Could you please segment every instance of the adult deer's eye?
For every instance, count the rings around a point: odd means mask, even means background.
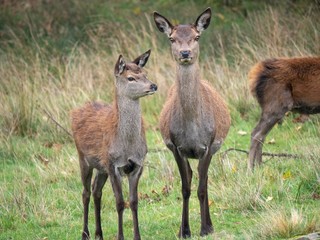
[[[169,39],[171,43],[174,43],[175,41],[175,39],[171,37]]]
[[[195,41],[199,41],[200,37],[201,36],[196,36],[195,39]]]
[[[130,81],[135,81],[135,78],[131,77],[128,77],[127,80]]]

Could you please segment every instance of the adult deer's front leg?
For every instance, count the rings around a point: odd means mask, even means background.
[[[118,240],[122,240],[124,239],[123,230],[123,219],[124,203],[122,191],[121,177],[119,173],[112,167],[111,171],[109,172],[111,184],[112,184],[113,191],[116,199],[116,207],[118,215],[118,234],[117,238]]]
[[[138,217],[138,184],[142,171],[142,167],[137,167],[129,176],[129,181],[130,201],[130,206],[132,213],[134,228],[134,240],[139,240],[141,239],[140,235]]]
[[[188,160],[186,158],[182,158],[178,152],[179,151],[175,148],[174,147],[173,153],[178,166],[179,171],[181,179],[182,187],[183,205],[182,216],[182,220],[179,232],[179,237],[186,238],[191,236],[191,233],[189,223],[189,200],[191,193],[191,189],[192,171],[189,164]]]
[[[207,184],[208,180],[208,170],[211,160],[212,156],[213,155],[208,153],[202,158],[200,158],[198,166],[199,180],[198,192],[197,192],[200,205],[201,221],[201,228],[200,235],[202,236],[207,235],[213,232],[213,227],[212,222],[210,216],[208,200]]]

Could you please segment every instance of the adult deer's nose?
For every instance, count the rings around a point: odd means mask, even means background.
[[[180,51],[180,53],[183,59],[184,58],[189,58],[190,52],[189,50],[184,50]]]

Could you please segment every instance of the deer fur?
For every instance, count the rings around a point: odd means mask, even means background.
[[[251,144],[249,154],[248,168],[253,170],[255,166],[262,164],[262,146],[266,136],[277,122],[281,121],[287,111],[291,111],[306,114],[313,114],[320,113],[320,57],[302,57],[300,58],[288,58],[270,59],[260,62],[253,66],[249,73],[249,83],[250,91],[257,100],[261,108],[261,116],[259,121],[253,130],[251,136]]]
[[[83,193],[84,221],[82,239],[89,239],[88,220],[88,209],[91,192],[90,188],[93,169],[98,170],[92,185],[92,193],[94,201],[96,225],[95,239],[103,239],[100,213],[102,189],[109,176],[116,200],[116,206],[118,214],[118,235],[117,239],[124,239],[123,232],[123,220],[122,220],[124,205],[121,182],[122,176],[128,176],[130,197],[130,207],[132,211],[134,227],[134,239],[140,239],[137,210],[138,200],[137,191],[138,183],[143,167],[143,161],[147,151],[144,127],[140,109],[139,98],[148,95],[152,94],[157,90],[157,86],[147,79],[146,74],[142,68],[146,63],[150,54],[150,49],[130,63],[126,63],[121,54],[115,66],[116,89],[113,104],[107,105],[96,102],[88,103],[82,107],[71,111],[72,129],[75,144],[78,152],[83,186]]]
[[[192,172],[187,158],[192,158],[199,159],[198,170],[199,176],[198,197],[200,202],[201,218],[201,228],[200,235],[206,235],[213,232],[213,227],[210,216],[208,202],[207,184],[208,174],[208,169],[212,156],[220,147],[227,135],[230,125],[230,114],[224,101],[217,91],[212,88],[206,81],[201,80],[198,60],[199,54],[199,39],[201,34],[209,25],[211,17],[211,11],[209,7],[198,17],[194,24],[180,25],[173,26],[166,18],[155,11],[154,18],[156,25],[161,32],[165,33],[171,42],[171,48],[172,54],[176,62],[176,81],[169,91],[167,99],[160,115],[160,130],[165,143],[172,152],[178,165],[182,183],[183,208],[182,215],[182,222],[180,227],[179,236],[184,238],[192,236],[189,225],[189,212],[188,207],[191,190]]]

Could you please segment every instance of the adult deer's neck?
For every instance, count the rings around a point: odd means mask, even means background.
[[[136,139],[136,137],[140,136],[142,124],[141,119],[141,110],[139,100],[140,99],[134,100],[127,98],[119,98],[119,96],[116,100],[116,105],[118,113],[118,129],[119,137],[124,140],[129,141]]]
[[[182,114],[185,119],[193,119],[197,117],[200,111],[200,97],[199,93],[200,89],[200,75],[198,62],[190,65],[183,65],[177,64],[177,78],[178,92],[179,100],[182,110]]]

